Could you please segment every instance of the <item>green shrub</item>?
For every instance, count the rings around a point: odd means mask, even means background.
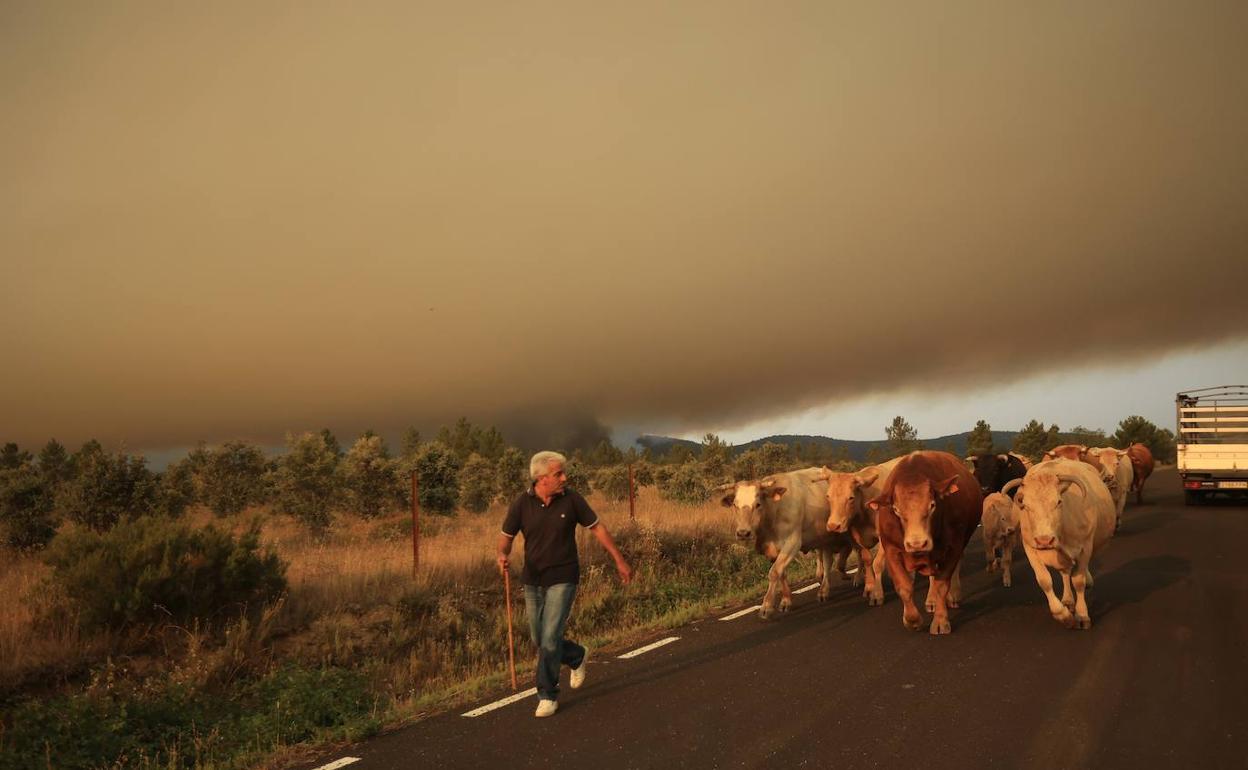
[[[297,436],[289,432],[286,437],[287,453],[278,460],[276,471],[272,474],[274,507],[279,511],[291,515],[313,530],[322,530],[329,524],[331,508],[338,494],[336,472],[339,460],[335,445],[330,443],[325,433],[306,432]]]
[[[55,536],[56,522],[53,516],[44,483],[37,472],[28,463],[14,469],[0,469],[0,542],[21,550],[32,550],[44,547]]]
[[[176,521],[147,517],[120,524],[105,534],[77,530],[56,539],[43,558],[53,569],[52,580],[69,599],[84,628],[116,628],[171,619],[182,622],[198,618],[211,621],[220,613],[266,602],[285,590],[285,565],[274,552],[260,552],[258,525],[237,538],[213,527],[193,529]]]
[[[74,457],[75,476],[60,486],[56,498],[56,507],[64,512],[69,519],[98,531],[103,531],[113,526],[124,517],[136,517],[151,513],[156,509],[157,495],[157,482],[155,477],[146,467],[146,461],[143,457],[122,452],[111,454],[105,452],[99,443],[93,440],[87,442]]]
[[[467,510],[476,513],[484,512],[497,494],[496,484],[497,474],[496,468],[489,460],[474,452],[468,457],[459,473],[458,480],[462,505]]]
[[[202,501],[217,514],[222,515],[238,512],[253,504],[263,502],[266,495],[265,482],[266,462],[263,454],[257,447],[241,442],[229,442],[220,447],[209,451],[203,458],[195,458],[192,464],[201,464]]]
[[[659,486],[660,493],[663,498],[675,502],[692,505],[696,505],[706,502],[709,494],[709,487],[701,464],[695,461],[690,461],[672,469],[670,474]]]
[[[365,518],[375,518],[396,508],[403,495],[403,482],[398,473],[398,462],[390,458],[381,436],[365,435],[357,440],[337,467],[345,504],[349,510]]]
[[[460,468],[460,463],[455,454],[443,443],[435,441],[420,446],[419,452],[401,464],[401,476],[409,480],[414,469],[418,477],[419,503],[422,510],[443,514],[453,514],[459,501],[458,475]],[[410,492],[405,486],[405,502],[410,504]]]

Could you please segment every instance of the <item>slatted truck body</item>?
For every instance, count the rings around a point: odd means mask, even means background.
[[[1177,465],[1184,489],[1186,504],[1198,504],[1215,495],[1248,496],[1248,386],[1239,385],[1200,389],[1178,393],[1176,399],[1177,431]]]

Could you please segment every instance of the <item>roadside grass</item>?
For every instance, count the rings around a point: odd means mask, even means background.
[[[143,628],[126,634],[85,635],[73,627],[50,628],[38,623],[48,570],[34,557],[20,557],[0,566],[0,590],[15,598],[0,614],[0,768],[276,768],[325,746],[353,740],[507,690],[507,627],[502,579],[493,556],[504,508],[497,505],[482,514],[421,518],[420,572],[413,578],[410,514],[399,512],[373,520],[337,516],[327,535],[316,537],[287,517],[256,508],[221,520],[200,509],[187,514],[195,525],[213,523],[241,532],[259,518],[264,542],[289,562],[285,597],[220,628],[200,624]],[[705,615],[713,608],[755,598],[765,589],[767,560],[733,542],[726,513],[717,504],[692,507],[669,504],[648,487],[638,495],[635,520],[630,520],[627,502],[590,499],[635,570],[633,583],[621,587],[610,559],[586,530],[578,533],[583,575],[568,634],[608,653],[641,638]],[[522,546],[513,553],[512,610],[518,679],[530,680],[533,664],[518,576]],[[813,559],[793,565],[795,581],[813,573]]]

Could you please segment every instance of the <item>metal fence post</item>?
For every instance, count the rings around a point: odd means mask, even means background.
[[[414,579],[417,575],[419,563],[419,512],[418,479],[417,471],[413,469],[411,480],[412,516],[413,558],[413,564],[412,573]]]

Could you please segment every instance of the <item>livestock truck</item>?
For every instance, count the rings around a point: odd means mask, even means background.
[[[1186,505],[1199,504],[1216,495],[1248,496],[1248,385],[1209,387],[1176,394],[1177,432],[1177,465],[1182,482]]]

